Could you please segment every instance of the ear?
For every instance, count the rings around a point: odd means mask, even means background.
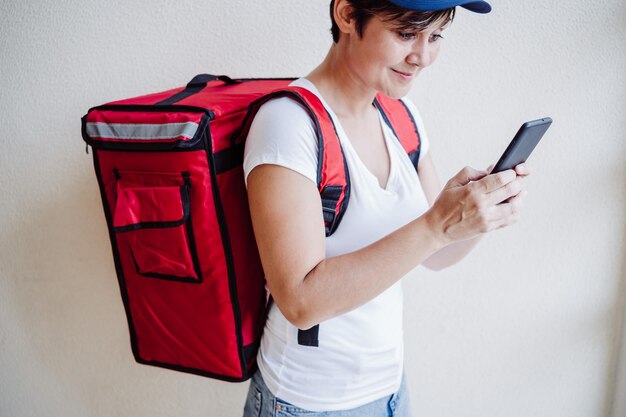
[[[354,9],[352,5],[348,1],[344,0],[336,0],[334,7],[334,18],[340,32],[344,35],[356,34],[355,21],[351,16]]]

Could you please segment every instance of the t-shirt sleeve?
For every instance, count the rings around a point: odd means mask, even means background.
[[[420,154],[419,160],[421,161],[427,153],[430,147],[430,143],[423,121],[419,112],[416,106],[411,100],[406,97],[405,96],[402,100],[410,111],[414,119],[417,126],[421,145]]]
[[[317,161],[318,145],[313,122],[306,110],[298,102],[286,97],[280,97],[269,101],[261,106],[251,124],[245,146],[243,167],[246,184],[249,173],[257,166],[264,164],[272,164],[282,166],[297,172],[317,184]]]

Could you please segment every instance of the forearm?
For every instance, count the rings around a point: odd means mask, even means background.
[[[322,321],[352,310],[372,299],[384,291],[443,246],[440,238],[434,228],[429,225],[427,217],[422,216],[380,240],[355,252],[323,260],[305,276],[296,292],[297,300],[292,305],[297,308],[291,312],[290,320],[300,328],[308,328]]]
[[[308,180],[302,179],[295,173],[291,176],[280,167],[270,167],[264,170],[255,167],[256,175],[251,174],[248,181],[252,219],[268,286],[277,305],[288,320],[297,327],[304,329],[363,305],[387,289],[412,269],[452,242],[467,242],[448,249],[453,259],[463,257],[476,243],[469,241],[476,236],[505,226],[515,221],[520,185],[509,171],[487,176],[482,172],[466,167],[450,180],[431,208],[422,216],[378,241],[355,252],[328,259],[325,258],[323,227],[319,214],[321,210],[318,192]],[[272,196],[279,195],[287,188],[294,194],[288,204],[278,204]],[[512,199],[508,204],[497,204],[507,199]],[[275,222],[277,218],[282,219],[278,228]]]
[[[438,271],[455,264],[467,256],[474,248],[482,238],[482,234],[472,239],[456,242],[444,247],[432,255],[421,264],[429,269]]]

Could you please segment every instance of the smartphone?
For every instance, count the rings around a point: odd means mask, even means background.
[[[549,116],[544,118],[526,122],[522,125],[491,172],[492,174],[509,169],[513,169],[517,165],[526,161],[538,143],[552,123],[552,120]]]

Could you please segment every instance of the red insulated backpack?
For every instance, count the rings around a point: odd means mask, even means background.
[[[332,120],[317,96],[304,88],[288,86],[294,79],[240,79],[202,74],[192,79],[186,87],[109,103],[90,109],[82,119],[82,137],[92,147],[94,164],[108,227],[119,285],[127,317],[133,354],[137,362],[230,381],[243,381],[251,377],[256,368],[255,358],[265,320],[268,302],[263,272],[252,229],[242,168],[244,144],[248,128],[259,107],[272,98],[286,96],[301,103],[314,121],[319,142],[318,182],[327,237],[337,229],[348,204],[350,188],[349,174]],[[419,156],[420,142],[416,124],[404,102],[379,95],[374,102],[416,166]],[[317,346],[318,327],[298,332],[299,344]]]

